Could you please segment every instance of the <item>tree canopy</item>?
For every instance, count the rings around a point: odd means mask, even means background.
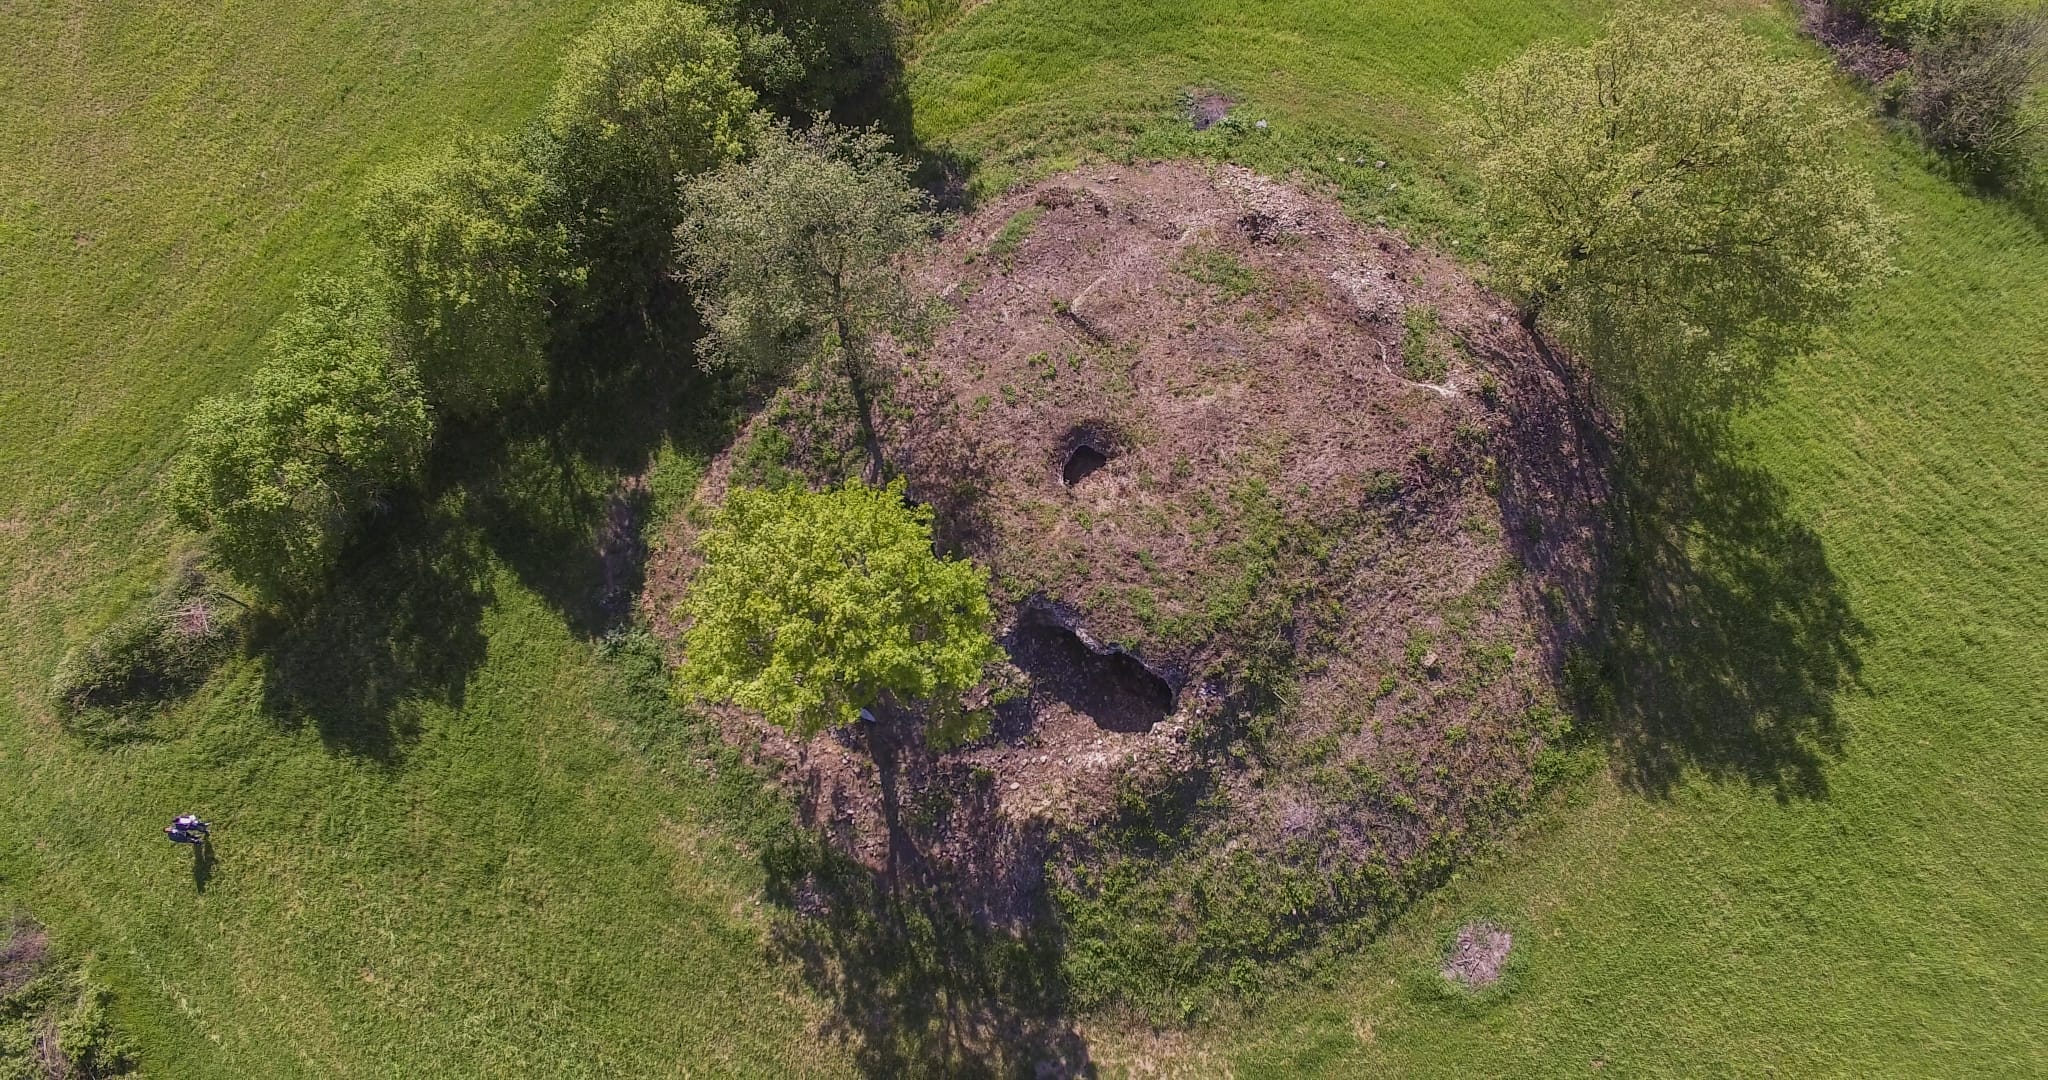
[[[1784,341],[1835,310],[1882,265],[1886,234],[1870,185],[1837,142],[1848,115],[1831,101],[1829,75],[1819,64],[1776,58],[1739,29],[1709,17],[1629,8],[1612,17],[1602,38],[1585,47],[1541,45],[1470,85],[1477,105],[1472,132],[1490,239],[1489,262],[1533,326],[1539,319],[1590,355],[1606,389],[1622,397],[1732,404],[1757,390]]]
[[[888,151],[888,138],[874,130],[850,130],[821,122],[799,133],[778,122],[765,125],[748,157],[693,178],[684,185],[686,214],[676,233],[680,265],[706,325],[699,353],[708,364],[742,362],[771,373],[794,361],[826,361],[838,369],[853,392],[871,461],[871,480],[880,481],[881,464],[870,398],[887,373],[877,370],[868,339],[879,331],[913,331],[922,320],[895,258],[932,231],[926,197],[909,183],[906,164]]]
[[[391,352],[391,320],[379,295],[359,280],[324,279],[310,287],[273,337],[271,358],[256,372],[248,391],[204,402],[191,419],[186,446],[170,468],[166,501],[181,524],[208,533],[214,559],[238,580],[271,599],[297,597],[317,591],[336,553],[362,515],[388,491],[417,478],[434,425],[415,372]]]
[[[941,558],[933,553],[930,510],[905,507],[900,484],[878,489],[851,482],[840,488],[816,493],[796,487],[773,490],[735,489],[699,541],[704,560],[679,611],[687,619],[682,684],[701,697],[740,704],[802,734],[853,721],[860,710],[890,699],[903,704],[926,703],[935,721],[959,712],[958,700],[1002,654],[989,634],[993,618],[985,572],[967,561]]]
[[[609,12],[571,48],[541,120],[572,208],[572,221],[581,260],[590,267],[594,291],[610,300],[639,299],[667,264],[670,235],[680,215],[677,178],[711,168],[741,152],[755,96],[739,82],[740,51],[732,36],[701,8],[674,0],[635,0]]]
[[[551,312],[557,292],[580,281],[583,272],[570,266],[566,230],[556,211],[557,195],[548,176],[508,147],[467,140],[438,155],[386,176],[370,193],[363,214],[391,291],[397,322],[430,400],[443,412],[467,416],[491,411],[536,388],[544,378]]]

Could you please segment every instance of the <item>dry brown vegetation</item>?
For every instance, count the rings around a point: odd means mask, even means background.
[[[1322,895],[1297,898],[1292,919],[1306,926],[1393,898],[1419,860],[1440,866],[1530,796],[1540,756],[1565,730],[1555,688],[1590,601],[1603,483],[1568,387],[1499,300],[1474,287],[1451,261],[1349,220],[1332,204],[1235,168],[1170,164],[1081,170],[1017,190],[979,210],[913,269],[917,287],[949,308],[932,341],[894,350],[901,369],[883,438],[913,497],[936,508],[942,543],[989,566],[997,585],[1015,695],[991,692],[992,736],[942,756],[924,752],[903,720],[797,743],[742,715],[725,718],[730,732],[792,767],[811,818],[877,871],[936,866],[986,919],[1017,926],[1041,913],[1048,853],[1059,891],[1085,897],[1087,873],[1126,857],[1129,819],[1183,806],[1170,828],[1178,848],[1293,865],[1329,882]],[[800,386],[763,414],[709,474],[707,499],[734,482],[833,479],[854,461],[843,402]],[[657,555],[647,602],[661,626],[688,576],[688,514]]]

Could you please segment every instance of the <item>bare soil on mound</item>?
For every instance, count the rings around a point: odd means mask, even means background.
[[[1565,728],[1556,693],[1565,652],[1589,618],[1604,490],[1593,427],[1563,365],[1449,260],[1347,219],[1333,203],[1232,167],[1159,164],[1082,169],[1014,191],[979,210],[911,269],[916,287],[948,308],[934,339],[914,347],[882,343],[899,372],[883,434],[891,464],[935,513],[942,546],[991,570],[1020,697],[995,706],[991,736],[940,756],[922,748],[914,716],[798,742],[736,711],[722,718],[732,735],[786,766],[812,820],[876,870],[897,870],[908,852],[990,920],[1023,924],[1042,910],[1047,854],[1057,875],[1119,855],[1095,835],[1103,825],[1197,790],[1201,809],[1178,825],[1191,858],[1284,860],[1331,885],[1295,907],[1308,922],[1382,901],[1421,854],[1438,866],[1527,800],[1538,758]],[[710,469],[702,498],[768,476],[824,482],[844,475],[851,435],[830,387],[793,387]],[[643,602],[663,635],[690,573],[690,514],[658,544]]]

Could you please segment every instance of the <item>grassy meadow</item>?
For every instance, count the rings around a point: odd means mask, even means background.
[[[2038,223],[1942,180],[1914,148],[1872,126],[1859,148],[1898,227],[1898,268],[1817,351],[1787,363],[1778,400],[1740,422],[1735,442],[1701,468],[1688,547],[1655,578],[1684,596],[1660,621],[1672,652],[1638,651],[1644,708],[1609,735],[1607,771],[1568,799],[1497,863],[1469,871],[1363,955],[1342,959],[1253,1012],[1218,1015],[1191,1037],[1103,1036],[1095,1049],[1107,1066],[1252,1076],[1766,1075],[2027,1075],[2048,1068],[2048,930],[2036,903],[2048,856],[2040,824],[2048,791],[2048,577],[2048,241]],[[1457,239],[1459,166],[1439,135],[1463,72],[1510,54],[1535,35],[1585,35],[1592,5],[1173,4],[1008,0],[978,8],[926,47],[915,68],[918,129],[927,140],[1016,172],[1127,137],[1142,152],[1194,152],[1239,158],[1337,185],[1353,208]],[[1492,917],[1516,929],[1521,957],[1503,987],[1482,996],[1446,993],[1433,970],[1449,932],[1470,917]],[[1179,92],[1221,89],[1270,128],[1211,137],[1185,135],[1172,112]],[[1789,11],[1732,8],[1791,53],[1811,53],[1791,36]],[[1333,163],[1349,146],[1393,159],[1386,173]]]
[[[238,382],[297,281],[358,251],[351,196],[378,164],[465,126],[501,130],[531,113],[561,48],[597,5],[297,3],[230,9],[27,1],[0,17],[0,481],[0,676],[0,904],[21,904],[92,961],[153,1076],[834,1075],[876,1065],[819,1033],[835,1005],[776,948],[764,899],[788,815],[666,708],[644,656],[591,641],[564,553],[589,549],[608,485],[629,463],[598,455],[567,468],[537,448],[488,467],[496,481],[393,522],[400,539],[360,555],[364,608],[335,614],[333,640],[302,639],[234,663],[159,724],[165,739],[94,750],[58,731],[45,692],[62,651],[156,578],[172,535],[150,493],[192,403]],[[1571,789],[1517,843],[1422,904],[1373,947],[1274,981],[1263,1004],[1207,1011],[1188,1033],[1085,1027],[1103,1071],[1224,1075],[2021,1075],[2048,1071],[2048,930],[2037,901],[2048,872],[2048,430],[2048,236],[2005,206],[1961,192],[1874,124],[1857,147],[1897,222],[1899,270],[1811,355],[1788,362],[1781,394],[1700,467],[1684,544],[1646,568],[1673,601],[1630,616],[1642,632],[1598,774]],[[1439,0],[991,0],[940,18],[909,59],[914,130],[985,190],[1095,153],[1224,156],[1336,186],[1353,210],[1473,249],[1460,166],[1442,137],[1462,77],[1546,35],[1589,36],[1607,5],[1554,0],[1468,5]],[[1475,914],[1513,927],[1520,957],[1503,987],[1480,998],[1444,993],[1432,969],[1446,932]],[[184,808],[216,822],[220,860],[202,880],[156,829]],[[1231,94],[1249,124],[1191,133],[1176,102],[1194,88]],[[1790,9],[1721,3],[1793,53]],[[450,557],[407,562],[404,535],[436,537]]]
[[[0,811],[15,823],[0,842],[0,903],[25,906],[117,993],[117,1014],[155,1076],[634,1074],[844,1072],[810,1037],[818,1009],[764,953],[759,857],[735,844],[777,824],[744,796],[667,778],[696,758],[658,752],[643,712],[662,692],[597,661],[535,553],[555,535],[493,524],[514,496],[434,512],[462,523],[430,534],[469,555],[457,567],[398,565],[403,544],[361,556],[377,616],[328,619],[333,635],[232,664],[162,724],[172,738],[94,751],[58,732],[45,696],[58,655],[160,575],[172,537],[152,490],[197,399],[237,385],[299,280],[358,255],[354,194],[380,164],[463,129],[502,130],[527,118],[547,88],[563,46],[599,6],[593,3],[172,5],[29,3],[0,10],[0,161],[0,573],[10,600],[0,622]],[[160,839],[161,819],[189,808],[215,821],[219,859],[201,883],[188,852]],[[568,542],[587,547],[593,514],[582,504],[556,515]],[[438,660],[432,672],[405,669],[400,644]],[[553,490],[544,461],[531,488]]]

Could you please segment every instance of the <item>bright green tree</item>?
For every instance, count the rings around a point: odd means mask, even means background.
[[[167,504],[181,524],[206,533],[214,560],[244,584],[271,599],[289,601],[318,592],[337,551],[360,520],[386,493],[417,478],[434,425],[415,373],[391,351],[391,320],[379,293],[358,281],[328,279],[310,287],[273,337],[272,354],[244,393],[206,401],[191,419],[186,445],[169,470]]]
[[[704,560],[679,611],[687,621],[682,684],[702,698],[737,703],[802,734],[853,721],[860,709],[888,701],[923,705],[939,733],[958,730],[959,699],[1003,653],[990,637],[992,618],[985,573],[973,564],[933,554],[930,510],[905,507],[900,484],[878,489],[852,482],[829,491],[735,489],[699,541]]]
[[[391,292],[399,328],[431,403],[444,414],[484,414],[533,392],[544,380],[551,313],[558,294],[581,279],[569,260],[566,228],[558,217],[549,177],[510,148],[468,140],[445,152],[388,175],[372,188],[363,214]]]
[[[1518,299],[1530,327],[1542,323],[1590,356],[1605,388],[1621,400],[1731,404],[1758,390],[1785,341],[1833,312],[1882,266],[1886,235],[1870,184],[1839,144],[1847,114],[1833,103],[1828,72],[1819,63],[1778,58],[1739,29],[1711,17],[1629,8],[1612,17],[1604,37],[1585,47],[1541,45],[1472,84],[1477,169],[1490,235],[1489,257],[1499,283]]]
[[[540,124],[553,149],[554,168],[568,193],[579,261],[590,268],[592,291],[603,304],[641,305],[668,263],[670,235],[680,217],[677,179],[718,165],[741,152],[755,96],[739,83],[740,52],[732,36],[700,8],[677,0],[635,0],[609,12],[570,49]]]
[[[854,398],[873,483],[880,481],[884,468],[875,426],[873,398],[888,380],[870,342],[877,332],[913,332],[922,323],[922,310],[907,289],[897,257],[932,231],[926,197],[909,183],[905,162],[887,151],[888,139],[877,131],[854,131],[821,122],[799,133],[778,122],[764,126],[749,157],[691,179],[684,187],[688,213],[676,233],[680,265],[707,327],[699,349],[708,363],[743,362],[773,373],[793,362],[822,362],[843,377]]]

